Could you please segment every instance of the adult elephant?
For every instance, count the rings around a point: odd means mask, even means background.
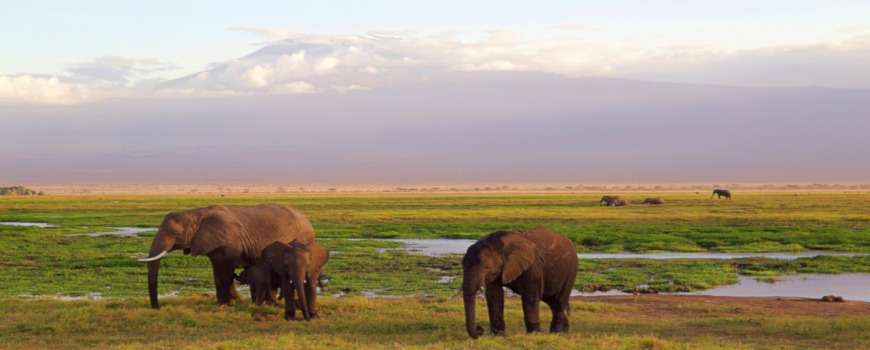
[[[650,198],[646,198],[642,203],[642,204],[655,205],[660,205],[665,203],[661,197],[652,197]]]
[[[310,221],[299,211],[279,204],[262,204],[252,207],[228,207],[217,205],[170,213],[165,216],[152,243],[148,257],[140,260],[148,263],[148,288],[152,308],[160,308],[157,293],[160,259],[173,250],[182,249],[185,253],[193,256],[204,255],[208,256],[212,265],[218,303],[222,305],[228,303],[235,291],[233,284],[235,267],[241,266],[250,266],[259,261],[262,250],[273,242],[288,242],[294,240],[307,244],[314,240],[315,233]]]
[[[466,329],[470,337],[476,338],[483,334],[483,328],[476,324],[475,313],[476,296],[479,289],[484,286],[490,322],[490,329],[493,334],[505,334],[504,312],[504,286],[522,297],[525,326],[528,333],[540,331],[539,302],[543,300],[550,307],[553,316],[550,326],[550,332],[566,332],[569,328],[568,313],[570,297],[575,281],[578,266],[577,252],[572,242],[564,236],[548,229],[538,228],[527,231],[497,231],[486,236],[469,247],[462,261],[463,271],[462,287],[464,298]]]
[[[714,189],[711,195],[711,199],[714,196],[718,196],[717,198],[722,199],[720,198],[724,197],[730,200],[732,196],[730,191],[726,189]]]

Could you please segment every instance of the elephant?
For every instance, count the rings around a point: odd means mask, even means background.
[[[714,189],[712,193],[711,198],[714,196],[718,196],[717,198],[722,199],[720,198],[724,197],[730,200],[732,199],[732,196],[730,191],[726,189]]]
[[[228,207],[217,205],[169,213],[165,216],[151,245],[148,257],[139,260],[148,264],[148,287],[151,307],[156,309],[160,308],[157,294],[160,259],[173,250],[181,249],[185,253],[193,256],[206,255],[211,261],[218,305],[227,305],[233,297],[237,297],[233,281],[235,268],[239,266],[247,267],[259,262],[263,248],[274,242],[287,242],[295,240],[308,244],[314,240],[315,232],[311,224],[304,214],[295,209],[277,204],[261,204],[253,207]]]
[[[619,200],[621,200],[621,196],[616,196],[604,195],[606,196],[602,196],[599,202],[600,205],[604,205],[609,206],[613,205],[613,203]]]
[[[643,204],[656,205],[660,205],[665,203],[661,197],[650,197],[652,198],[647,198],[641,203]]]
[[[276,292],[279,285],[277,275],[274,275],[271,270],[266,264],[260,263],[248,267],[235,279],[241,284],[249,285],[252,302],[257,305],[261,305],[265,304],[272,305],[276,304]]]
[[[485,236],[469,247],[462,260],[463,273],[462,288],[464,301],[466,330],[471,338],[476,338],[484,334],[484,329],[476,324],[475,307],[478,289],[485,286],[485,295],[490,322],[490,331],[497,335],[505,335],[504,308],[504,286],[521,296],[526,330],[528,333],[540,331],[539,302],[543,300],[550,307],[553,316],[550,326],[550,332],[567,332],[569,328],[568,313],[571,292],[574,286],[578,265],[577,252],[572,241],[558,233],[543,227],[525,231],[498,231]]]
[[[262,255],[264,262],[270,269],[272,273],[278,276],[285,305],[285,311],[284,316],[285,320],[295,319],[295,308],[298,304],[306,321],[317,316],[316,300],[318,283],[322,269],[328,260],[329,255],[327,250],[321,245],[316,242],[306,244],[296,241],[288,243],[276,242],[272,243],[263,250]]]

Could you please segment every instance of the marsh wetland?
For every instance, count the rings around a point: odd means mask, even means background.
[[[708,195],[691,193],[661,193],[666,205],[654,206],[599,207],[598,194],[570,193],[539,194],[360,194],[350,193],[265,195],[115,196],[70,196],[0,197],[0,279],[0,303],[7,317],[0,324],[0,348],[51,347],[51,339],[70,338],[69,348],[100,347],[146,348],[175,345],[209,348],[282,347],[295,342],[317,349],[333,342],[341,347],[501,348],[518,342],[529,347],[622,348],[682,348],[797,347],[831,343],[852,347],[870,346],[870,308],[866,302],[870,287],[870,193],[764,193],[742,193],[731,201],[710,199]],[[161,218],[170,211],[217,204],[246,206],[265,202],[281,203],[303,210],[313,222],[319,241],[332,252],[323,280],[324,318],[311,323],[330,323],[315,332],[297,324],[251,322],[252,313],[278,315],[279,310],[242,303],[222,311],[213,306],[213,283],[208,260],[173,253],[164,259],[159,291],[168,305],[160,311],[148,310],[145,267],[134,260],[145,255]],[[461,280],[460,256],[473,240],[495,230],[544,226],[560,231],[574,242],[580,258],[571,334],[524,336],[519,325],[510,325],[507,339],[485,337],[474,343],[463,338],[461,299],[456,298]],[[133,336],[137,329],[165,327],[175,324],[177,334],[164,340]],[[209,334],[233,327],[219,320],[247,323],[231,341],[207,341]],[[82,330],[125,319],[129,326],[101,328],[104,338],[79,334]],[[843,295],[847,303],[828,303],[791,297],[820,298],[821,293]],[[694,328],[703,336],[686,338],[678,329]],[[730,298],[726,296],[786,297],[778,310],[775,298]],[[652,195],[647,193],[622,194],[633,202]],[[519,313],[519,302],[509,301],[508,313]],[[200,342],[193,342],[183,336],[185,328]],[[315,342],[314,336],[331,336],[329,341]],[[741,331],[757,335],[756,339],[741,337]]]

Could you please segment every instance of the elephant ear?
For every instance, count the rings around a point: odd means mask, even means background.
[[[512,235],[504,237],[504,265],[501,278],[504,285],[515,280],[524,272],[530,268],[537,259],[537,250],[535,244],[529,240],[518,235]]]
[[[208,254],[218,248],[222,247],[226,249],[228,254],[240,254],[242,249],[241,244],[241,236],[242,224],[225,208],[210,208],[207,214],[203,216],[198,229],[195,233],[190,248],[190,254],[193,256]]]

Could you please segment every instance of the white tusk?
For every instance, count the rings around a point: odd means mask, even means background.
[[[157,260],[169,253],[166,250],[153,257],[145,258],[138,259],[139,262],[149,262]]]

